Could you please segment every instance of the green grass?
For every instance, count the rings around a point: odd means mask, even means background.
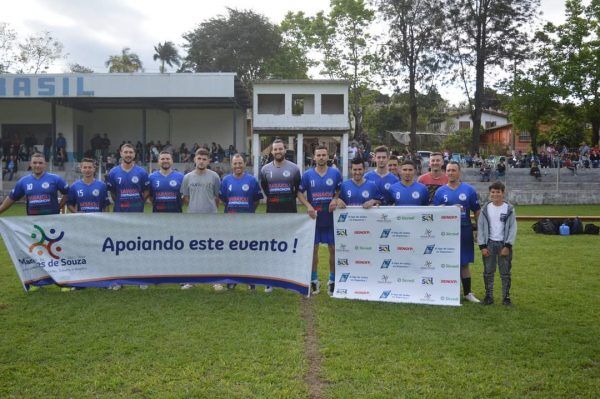
[[[53,287],[25,295],[3,245],[0,250],[0,398],[67,397],[116,397],[127,398],[168,397],[306,398],[309,390],[304,379],[309,364],[304,352],[305,323],[301,316],[299,295],[276,289],[271,295],[248,291],[240,285],[235,291],[215,293],[209,286],[181,292],[176,286],[152,287],[145,291],[131,287],[117,292],[93,289],[64,293]],[[323,294],[311,299],[322,362],[320,373],[326,398],[460,397],[465,398],[499,397],[503,398],[596,397],[600,389],[600,317],[600,271],[597,260],[598,236],[545,236],[532,234],[529,222],[521,222],[515,251],[512,297],[516,307],[509,309],[497,304],[489,307],[467,304],[459,308],[335,300]],[[481,259],[472,267],[474,293],[482,298]],[[321,247],[321,280],[326,281],[326,250]],[[498,276],[495,301],[499,302],[500,289]],[[22,209],[14,208],[8,212],[22,215]],[[552,209],[538,209],[548,215]]]

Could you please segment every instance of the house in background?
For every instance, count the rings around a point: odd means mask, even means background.
[[[481,126],[485,129],[508,124],[508,114],[500,111],[488,109],[483,109],[481,117]],[[447,125],[444,130],[450,132],[454,132],[460,130],[473,128],[473,124],[470,112],[462,112],[451,115],[451,119],[445,122]]]

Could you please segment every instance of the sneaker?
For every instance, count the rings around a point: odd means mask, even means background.
[[[221,284],[213,284],[213,287],[215,291],[223,291],[225,289],[223,285]]]
[[[493,297],[486,295],[482,303],[484,305],[492,305],[494,302]]]
[[[466,300],[473,303],[480,303],[480,300],[479,300],[475,297],[473,293],[469,293],[468,295],[464,296],[465,300]]]
[[[185,283],[187,284],[182,284],[181,287],[182,290],[187,290],[193,288],[194,286],[193,284]]]
[[[35,292],[40,290],[41,288],[40,286],[30,285],[28,289],[29,292]]]
[[[316,295],[320,293],[320,282],[317,280],[313,280],[312,282],[311,280],[310,287],[311,295]]]
[[[238,285],[236,284],[230,283],[226,285],[227,289],[227,290],[231,290],[236,289],[234,288]]]
[[[148,287],[148,285],[147,285],[141,284],[143,285],[139,285],[139,288],[142,290],[146,290]]]
[[[265,286],[264,292],[267,293],[271,293],[273,291],[273,287],[271,286]]]
[[[507,298],[504,298],[502,304],[505,306],[512,307],[513,305],[509,297],[505,297]]]
[[[253,291],[257,290],[256,289],[256,286],[253,284],[247,286],[248,290]]]
[[[61,292],[68,292],[75,291],[75,287],[61,287]]]
[[[331,280],[329,280],[327,284],[327,291],[329,296],[333,296],[335,288],[335,282]]]
[[[109,289],[114,290],[116,291],[121,289],[122,287],[122,285],[118,284],[114,284],[109,287]]]

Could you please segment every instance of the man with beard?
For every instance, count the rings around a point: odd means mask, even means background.
[[[110,204],[107,187],[105,183],[99,180],[95,179],[96,166],[94,160],[90,158],[83,158],[80,164],[80,169],[82,174],[82,178],[71,185],[68,194],[67,206],[71,213],[82,213],[103,212],[107,211]]]
[[[315,295],[320,292],[320,284],[317,273],[319,244],[328,244],[329,258],[329,269],[328,294],[333,296],[335,277],[335,253],[333,212],[337,206],[337,198],[342,180],[339,170],[327,166],[328,157],[328,149],[324,146],[317,146],[314,152],[315,168],[307,170],[301,179],[299,200],[307,207],[309,216],[316,219],[316,225],[311,278],[311,293]],[[303,192],[306,192],[307,198],[305,198]]]
[[[429,204],[428,193],[427,188],[422,184],[415,181],[416,166],[414,162],[409,160],[401,162],[400,169],[401,181],[392,185],[384,194],[387,198],[389,203],[391,203],[397,206],[405,206],[409,205],[418,206],[425,206]]]
[[[150,199],[153,205],[153,212],[164,212],[181,213],[182,209],[181,186],[184,176],[183,174],[172,169],[173,161],[171,153],[167,151],[162,151],[159,156],[158,162],[161,168],[149,176],[150,195]]]
[[[337,200],[337,207],[342,208],[346,208],[346,206],[361,206],[366,209],[380,205],[382,201],[382,196],[377,186],[371,181],[366,180],[364,177],[364,163],[359,159],[353,159],[351,166],[351,170],[352,178],[343,182],[340,188],[339,198]]]

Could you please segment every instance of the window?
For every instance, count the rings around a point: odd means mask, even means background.
[[[344,114],[344,96],[342,95],[323,94],[321,97],[321,114]]]
[[[496,125],[496,121],[486,121],[485,124],[485,128],[487,129],[493,127],[497,126]]]
[[[527,141],[527,142],[531,141],[531,137],[529,132],[527,131],[520,131],[519,136],[519,141]]]
[[[314,114],[314,95],[292,94],[292,114],[295,115],[310,114]]]
[[[262,114],[283,115],[285,112],[285,94],[258,94],[257,97],[258,105],[257,109],[258,114]]]
[[[459,121],[459,130],[464,130],[469,129],[471,128],[471,124],[470,121]]]

